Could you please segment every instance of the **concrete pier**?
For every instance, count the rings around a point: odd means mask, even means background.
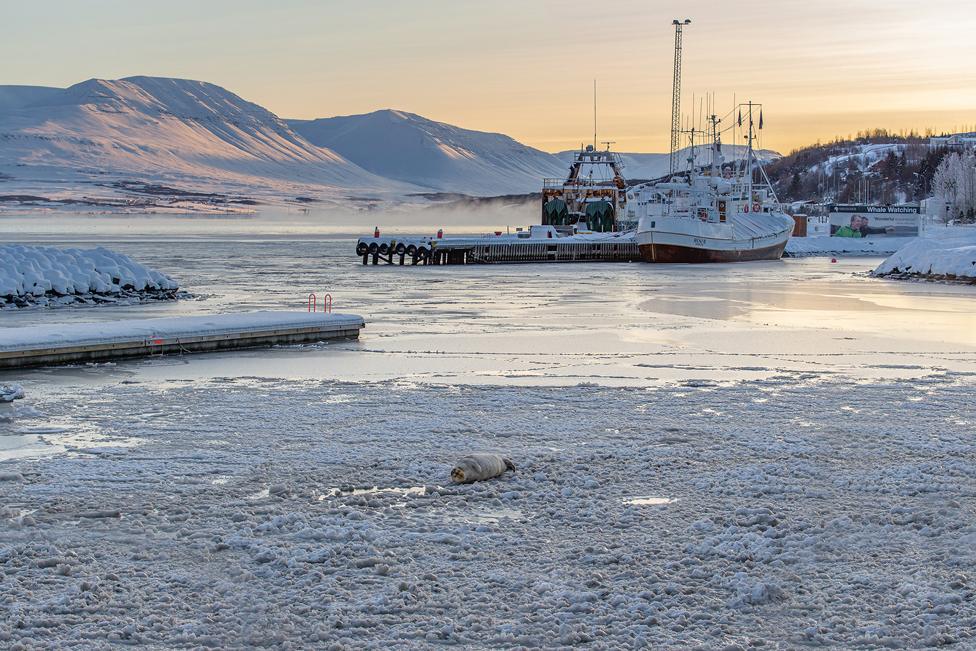
[[[356,315],[302,312],[252,312],[246,313],[119,321],[99,323],[67,323],[45,326],[0,329],[0,369],[18,368],[73,363],[99,362],[117,359],[176,353],[204,352],[352,338],[357,338],[365,323],[362,317]]]

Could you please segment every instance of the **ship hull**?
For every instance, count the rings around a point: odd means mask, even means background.
[[[779,243],[759,248],[719,249],[700,248],[676,244],[656,243],[639,244],[638,248],[642,261],[654,263],[703,263],[726,262],[739,262],[765,260],[776,260],[782,257],[786,244],[785,240]]]

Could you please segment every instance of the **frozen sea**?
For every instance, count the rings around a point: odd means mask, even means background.
[[[72,246],[104,245],[175,277],[194,299],[138,306],[26,310],[0,313],[0,326],[265,309],[304,309],[308,292],[332,293],[335,311],[362,314],[368,324],[359,341],[0,374],[0,382],[22,384],[27,397],[0,410],[0,633],[4,646],[95,647],[140,643],[158,647],[393,648],[430,647],[747,648],[976,646],[976,517],[976,287],[870,279],[877,258],[814,258],[715,266],[609,264],[442,267],[362,267],[351,236],[384,220],[371,214],[363,226],[316,217],[248,218],[3,218],[0,229],[14,241]],[[478,450],[503,452],[519,469],[497,480],[459,487],[448,483],[453,460]]]

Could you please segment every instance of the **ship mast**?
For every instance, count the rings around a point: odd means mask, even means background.
[[[748,137],[748,155],[747,159],[748,171],[748,189],[747,202],[751,203],[753,199],[753,121],[752,110],[753,104],[750,99],[748,103],[748,124],[749,128]]]
[[[669,165],[669,173],[674,174],[676,166],[676,153],[679,147],[680,133],[680,96],[681,74],[682,32],[684,26],[690,24],[691,20],[686,18],[682,22],[675,18],[672,23],[675,27],[674,63],[673,78],[672,113]]]

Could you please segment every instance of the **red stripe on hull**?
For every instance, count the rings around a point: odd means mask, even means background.
[[[736,262],[766,260],[776,260],[782,257],[786,245],[786,241],[769,247],[754,249],[726,250],[704,249],[659,243],[639,245],[639,252],[644,262],[669,263],[693,263]]]

